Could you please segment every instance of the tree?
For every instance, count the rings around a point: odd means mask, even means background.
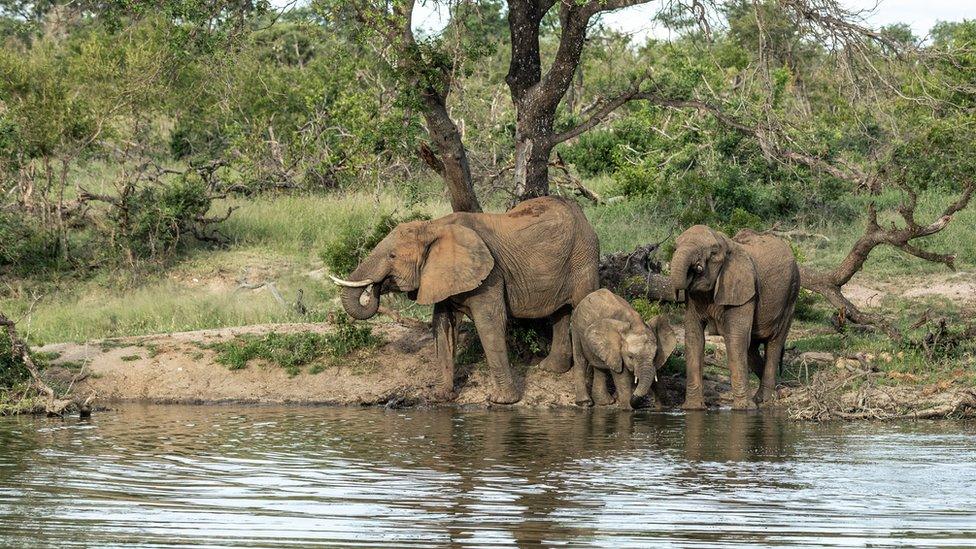
[[[667,83],[653,81],[649,74],[637,72],[625,89],[614,94],[607,90],[585,112],[585,118],[560,127],[559,111],[578,72],[587,39],[601,14],[649,2],[638,0],[510,0],[506,2],[508,27],[509,69],[505,79],[515,111],[512,187],[517,200],[546,195],[549,191],[549,166],[554,146],[575,138],[603,122],[625,103],[642,100],[674,108],[713,109],[698,98],[671,94]],[[449,96],[469,52],[464,49],[465,41],[460,36],[483,7],[490,18],[499,14],[497,3],[472,0],[453,0],[441,2],[451,11],[451,21],[442,32],[418,39],[413,26],[414,0],[336,2],[332,0],[321,0],[315,4],[318,12],[333,18],[352,12],[354,21],[365,31],[364,36],[383,41],[382,53],[391,69],[402,77],[402,92],[415,96],[433,146],[421,145],[418,152],[426,164],[444,178],[455,210],[479,210],[468,153],[457,125],[450,115]],[[777,0],[758,4],[791,20],[789,38],[797,44],[807,37],[857,55],[874,43],[883,44],[895,51],[900,45],[887,34],[857,24],[859,13],[845,10],[836,0]],[[671,2],[658,10],[657,18],[680,28],[697,27],[704,38],[711,36],[711,20],[721,19],[718,1]],[[781,147],[771,148],[801,162],[818,165],[824,169],[839,169],[815,157]],[[736,7],[740,16],[747,7],[740,2]],[[769,31],[760,25],[758,32],[766,35]],[[769,44],[760,40],[760,48]]]

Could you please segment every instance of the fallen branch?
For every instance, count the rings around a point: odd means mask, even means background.
[[[917,194],[911,189],[903,186],[909,198],[897,209],[904,222],[904,227],[897,227],[893,222],[889,228],[883,228],[878,220],[878,213],[873,202],[868,208],[868,221],[864,233],[855,243],[851,250],[838,266],[828,271],[820,271],[804,266],[800,267],[801,287],[820,294],[838,311],[837,324],[842,327],[848,319],[857,324],[876,326],[892,338],[901,339],[900,331],[879,315],[862,311],[843,295],[842,289],[863,266],[871,252],[880,245],[887,245],[897,248],[910,255],[933,262],[942,263],[954,270],[955,255],[927,251],[916,246],[912,241],[941,232],[948,226],[954,215],[968,205],[974,192],[974,185],[970,182],[957,200],[947,206],[939,218],[929,224],[920,224],[915,217]]]
[[[602,197],[597,193],[586,187],[579,178],[575,177],[569,170],[567,165],[559,153],[557,151],[556,156],[556,160],[550,161],[549,166],[558,169],[563,173],[566,183],[558,179],[552,181],[558,187],[569,187],[578,195],[589,200],[598,205],[603,203]]]
[[[401,324],[423,329],[428,331],[430,328],[430,324],[411,317],[403,316],[399,311],[384,306],[380,306],[377,312],[391,318],[396,322]]]

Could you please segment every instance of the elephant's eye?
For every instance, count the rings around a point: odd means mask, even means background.
[[[391,252],[389,255],[389,258],[394,259],[398,256],[396,254],[395,252]]]

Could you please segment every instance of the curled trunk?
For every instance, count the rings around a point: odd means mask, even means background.
[[[366,320],[373,317],[378,311],[380,299],[380,284],[373,284],[368,287],[363,288],[349,287],[344,287],[340,289],[340,297],[343,308],[350,316],[358,320]]]

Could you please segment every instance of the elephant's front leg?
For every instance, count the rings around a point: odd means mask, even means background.
[[[628,409],[632,409],[631,403],[631,399],[633,395],[633,373],[624,368],[621,373],[611,372],[616,390],[617,400],[617,404],[619,408]]]
[[[555,373],[565,373],[572,367],[572,348],[570,332],[571,311],[569,307],[564,307],[553,313],[552,342],[548,356],[539,364],[540,367]]]
[[[495,386],[494,390],[489,395],[489,402],[501,404],[509,404],[517,402],[521,398],[517,389],[508,357],[506,340],[507,314],[501,283],[497,280],[491,281],[491,277],[480,289],[466,301],[471,317],[475,324]]]
[[[572,339],[573,355],[573,382],[575,390],[575,403],[579,406],[592,406],[590,377],[592,377],[592,368],[583,351],[580,336],[574,336]]]
[[[705,323],[692,308],[693,304],[689,301],[685,316],[685,354],[687,378],[686,385],[686,395],[682,408],[686,410],[701,410],[705,409],[703,393],[703,381],[702,364],[704,356],[704,331]]]
[[[614,404],[615,400],[608,387],[609,377],[610,377],[606,371],[591,367],[592,387],[591,392],[594,404],[601,406],[605,406]]]
[[[727,310],[724,325],[724,331],[723,335],[726,345],[733,397],[733,409],[738,410],[756,409],[756,404],[749,396],[749,349],[751,341],[751,330],[754,307],[752,303],[739,307]]]
[[[435,303],[432,319],[432,324],[434,333],[436,361],[439,367],[441,377],[435,392],[435,399],[442,401],[451,401],[455,398],[454,385],[454,374],[457,327],[457,318],[454,310],[448,302]]]

